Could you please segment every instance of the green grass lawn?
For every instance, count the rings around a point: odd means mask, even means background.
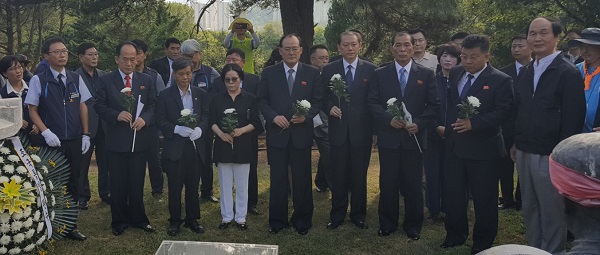
[[[377,236],[378,222],[377,216],[379,181],[378,154],[373,152],[368,177],[368,202],[367,223],[370,229],[362,230],[347,222],[336,230],[327,230],[330,202],[328,193],[313,193],[314,207],[313,226],[307,236],[301,236],[289,229],[274,235],[268,233],[268,221],[269,169],[265,162],[265,152],[261,150],[259,158],[259,208],[261,215],[247,215],[248,231],[241,231],[234,227],[224,230],[217,229],[221,219],[219,203],[201,202],[201,218],[200,223],[205,229],[205,234],[196,234],[184,227],[177,237],[167,236],[166,231],[169,216],[166,195],[163,202],[156,201],[150,194],[150,185],[147,178],[145,188],[145,199],[146,211],[152,225],[157,229],[157,233],[146,233],[138,229],[129,229],[122,235],[117,237],[112,235],[110,225],[111,219],[109,206],[100,202],[97,193],[97,174],[95,164],[91,168],[89,177],[92,188],[92,197],[89,210],[80,212],[79,229],[89,238],[83,242],[63,240],[56,243],[53,254],[154,254],[163,240],[176,240],[268,244],[278,245],[280,254],[407,254],[469,254],[472,240],[467,240],[467,245],[447,250],[439,248],[445,236],[443,223],[426,223],[422,231],[421,240],[411,242],[401,230],[385,238]],[[495,245],[515,243],[526,244],[522,214],[513,210],[502,210],[500,214],[500,225]],[[215,195],[218,196],[218,175],[215,167]],[[313,177],[316,170],[316,163],[313,158]],[[471,208],[470,219],[472,225],[474,216]],[[400,223],[404,217],[401,210]],[[292,210],[290,197],[290,214]]]

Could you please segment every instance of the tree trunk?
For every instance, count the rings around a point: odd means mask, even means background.
[[[5,7],[6,19],[6,38],[7,36],[6,51],[7,55],[11,55],[14,54],[14,32],[13,27],[14,23],[13,18],[13,10],[11,5],[13,0],[7,0],[6,3],[7,3]]]
[[[283,31],[285,35],[292,33],[299,35],[302,40],[303,53],[301,59],[302,62],[309,63],[309,49],[312,45],[314,37],[313,15],[314,5],[314,0],[279,0],[280,10],[282,21]]]
[[[30,58],[31,56],[34,63],[35,61],[36,63],[37,59],[33,59],[33,50],[32,48],[34,44],[33,39],[34,31],[36,23],[36,19],[33,17],[38,17],[40,8],[39,6],[41,6],[38,4],[34,6],[33,15],[31,19],[31,26],[29,30],[28,39],[28,44],[27,53],[30,54]]]
[[[21,9],[19,6],[15,6],[14,11],[15,17],[15,21],[17,37],[17,47],[16,52],[21,53],[22,51],[22,30]]]
[[[64,24],[65,14],[64,1],[61,0],[59,4],[60,15],[59,30],[58,34],[62,37],[63,36],[63,32]]]

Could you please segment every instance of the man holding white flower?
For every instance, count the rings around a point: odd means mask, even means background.
[[[135,72],[137,53],[137,45],[131,42],[122,42],[115,48],[115,59],[118,69],[100,78],[100,86],[97,90],[97,100],[94,108],[103,121],[103,125],[107,147],[107,165],[109,170],[110,190],[111,197],[112,233],[117,236],[122,234],[127,227],[134,227],[142,229],[147,232],[155,232],[154,228],[150,225],[145,210],[143,199],[143,191],[147,150],[151,148],[152,136],[157,135],[145,126],[154,122],[154,110],[156,98],[155,87],[150,76],[139,72]],[[140,112],[139,116],[135,113]]]
[[[299,234],[306,235],[312,224],[313,207],[311,181],[311,151],[313,132],[313,117],[320,111],[322,98],[322,89],[318,84],[319,70],[311,66],[299,62],[302,51],[300,37],[294,34],[289,34],[281,38],[279,44],[279,51],[283,59],[281,63],[265,68],[261,78],[261,85],[259,89],[259,107],[266,121],[268,161],[270,165],[270,185],[269,218],[270,232],[274,234],[289,226],[290,222]],[[288,202],[287,198],[288,166],[291,166],[292,182],[292,190],[294,211],[290,220],[288,222]],[[303,99],[311,106],[304,116],[294,111]]]
[[[454,67],[449,73],[450,94],[445,132],[446,141],[447,169],[444,177],[446,181],[444,205],[446,209],[445,227],[447,234],[441,248],[448,248],[463,245],[469,234],[467,214],[468,202],[467,189],[472,193],[476,221],[474,225],[472,255],[490,248],[497,234],[498,224],[498,210],[497,206],[499,159],[506,154],[501,131],[501,126],[510,116],[513,104],[512,83],[511,77],[487,64],[490,58],[488,37],[481,35],[469,35],[462,43],[461,65]]]
[[[325,90],[327,95],[323,111],[329,114],[329,139],[331,147],[331,168],[327,170],[332,197],[332,207],[330,213],[330,220],[327,225],[327,229],[335,229],[344,222],[348,208],[349,192],[351,193],[350,202],[350,221],[360,229],[366,229],[367,225],[365,221],[366,211],[367,172],[370,160],[371,152],[373,129],[372,117],[367,103],[368,91],[368,80],[376,68],[374,64],[358,58],[362,43],[359,36],[354,32],[348,31],[340,34],[338,48],[343,58],[330,63],[324,66],[320,80],[320,86],[324,88],[331,87]],[[340,89],[334,88],[336,80],[345,82]]]
[[[187,56],[174,60],[172,66],[175,85],[167,88],[160,93],[157,106],[157,123],[164,137],[164,142],[162,156],[168,179],[168,204],[170,216],[167,234],[174,236],[178,234],[182,223],[196,233],[203,233],[204,229],[197,221],[200,217],[200,206],[197,192],[200,180],[200,176],[204,163],[207,159],[205,141],[205,132],[208,128],[208,113],[209,99],[208,92],[196,86],[191,86],[193,62]],[[181,192],[185,185],[185,218],[182,220],[181,205]]]
[[[399,191],[404,197],[405,218],[403,224],[403,229],[409,239],[419,240],[423,222],[424,206],[422,185],[423,167],[423,155],[422,151],[426,145],[427,128],[432,127],[439,104],[437,93],[436,80],[432,70],[414,62],[412,58],[414,50],[414,38],[406,32],[397,32],[392,39],[390,50],[396,60],[392,64],[376,69],[369,82],[368,105],[375,121],[375,131],[377,135],[380,163],[380,183],[379,220],[379,236],[388,236],[397,230],[399,213]],[[388,102],[401,110],[402,114],[390,114]],[[404,105],[406,112],[401,109]]]

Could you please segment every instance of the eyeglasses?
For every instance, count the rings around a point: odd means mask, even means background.
[[[9,71],[23,70],[23,66],[19,65],[17,66],[13,66],[7,69]]]
[[[231,78],[224,78],[225,83],[234,83],[238,81],[239,79],[239,77],[233,77]]]
[[[67,49],[64,49],[60,50],[56,50],[48,52],[48,54],[61,55],[68,55],[69,51]]]
[[[281,48],[286,52],[292,52],[294,53],[299,51],[300,49],[300,47],[295,47],[289,48],[291,47],[287,47],[285,48]]]

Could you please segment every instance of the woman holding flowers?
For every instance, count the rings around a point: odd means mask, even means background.
[[[181,223],[195,233],[203,233],[204,229],[197,221],[200,217],[200,209],[198,193],[198,188],[203,164],[207,157],[205,147],[206,131],[208,127],[208,111],[209,97],[207,92],[195,86],[191,86],[193,61],[186,57],[175,59],[172,65],[173,72],[172,76],[176,86],[171,86],[160,92],[156,113],[157,117],[157,123],[164,137],[162,157],[168,178],[168,204],[170,216],[167,233],[173,237],[179,233]],[[181,192],[185,184],[185,219],[181,218]]]
[[[226,91],[214,95],[210,105],[210,126],[216,137],[214,143],[213,160],[217,165],[219,176],[222,221],[218,228],[224,229],[229,227],[231,221],[235,220],[239,229],[247,230],[246,220],[248,195],[248,181],[252,147],[252,132],[260,133],[262,130],[256,97],[240,89],[244,78],[244,72],[237,64],[227,64],[221,72],[221,78],[226,87]],[[233,181],[236,185],[236,191],[235,212],[233,208]]]

